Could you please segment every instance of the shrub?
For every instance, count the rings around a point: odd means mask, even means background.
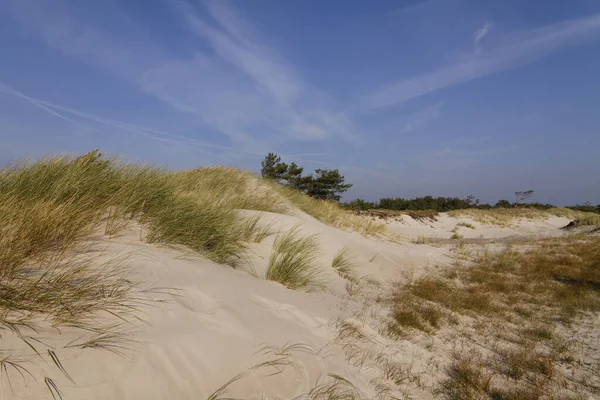
[[[297,166],[294,162],[289,165],[281,161],[280,157],[273,153],[269,153],[261,163],[262,167],[261,172],[262,177],[272,180],[281,184],[282,183],[307,195],[318,199],[339,201],[341,193],[345,192],[353,185],[345,183],[344,177],[340,174],[338,169],[333,170],[325,169],[315,169],[316,176],[310,175],[302,176],[303,168]]]

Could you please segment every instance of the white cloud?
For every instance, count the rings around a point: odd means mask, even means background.
[[[204,3],[211,16],[218,23],[212,25],[189,4],[182,2],[177,2],[182,17],[192,31],[213,49],[218,57],[209,59],[221,73],[228,70],[224,62],[235,69],[230,75],[236,76],[240,79],[231,90],[236,92],[236,98],[252,99],[257,107],[251,111],[244,110],[240,113],[249,121],[246,127],[260,125],[265,129],[272,131],[272,135],[280,140],[286,139],[305,140],[321,140],[334,136],[355,144],[359,139],[350,120],[341,112],[332,110],[324,93],[300,79],[292,66],[274,49],[265,44],[265,40],[237,10],[231,7],[224,1],[211,1]],[[245,130],[244,126],[238,125],[227,129],[240,131]],[[218,118],[229,123],[236,120],[229,117]],[[234,111],[238,105],[232,97]],[[244,81],[243,77],[249,78],[250,82]],[[247,107],[247,102],[241,108]]]
[[[480,41],[487,35],[490,29],[490,25],[489,22],[486,22],[483,27],[476,31],[475,35],[474,36],[474,46],[478,46]]]
[[[104,132],[96,127],[103,126],[135,134],[145,138],[177,146],[193,146],[201,150],[204,148],[214,149],[208,154],[219,156],[213,151],[215,150],[231,151],[235,150],[228,146],[224,146],[213,144],[176,134],[108,118],[52,103],[46,101],[31,97],[19,91],[0,81],[0,89],[5,94],[26,101],[32,105],[54,116],[86,131],[100,133]],[[258,153],[250,153],[254,155],[258,155]]]
[[[173,111],[185,113],[195,124],[226,135],[233,145],[245,147],[253,152],[261,152],[294,140],[317,141],[336,137],[355,144],[359,139],[351,121],[332,104],[325,93],[312,87],[298,77],[293,68],[277,51],[267,45],[248,20],[225,2],[206,2],[207,13],[202,14],[186,3],[172,2],[175,17],[195,34],[185,38],[189,56],[184,57],[158,45],[127,14],[112,3],[100,2],[111,23],[106,25],[105,16],[76,15],[66,2],[57,1],[51,5],[40,1],[8,0],[8,10],[28,32],[37,33],[49,46],[69,55],[97,65],[137,85],[145,92],[163,101]],[[206,51],[207,43],[214,51]]]
[[[212,16],[219,24],[220,29],[213,28],[188,6],[184,2],[184,16],[193,31],[208,41],[217,54],[222,58],[250,76],[254,81],[269,92],[280,105],[289,106],[300,96],[303,84],[295,75],[292,68],[274,50],[260,44],[264,41],[245,20],[223,1],[209,1],[204,3]]]
[[[481,40],[489,33],[491,26],[489,22],[486,22],[482,28],[478,29],[475,33],[473,41],[474,41],[474,53],[477,55],[481,55],[482,51],[480,44]]]
[[[429,106],[422,110],[406,117],[402,126],[400,129],[400,133],[407,133],[420,128],[426,125],[432,121],[441,117],[441,110],[445,103],[440,101],[439,103]]]
[[[360,104],[363,109],[375,109],[392,106],[432,92],[464,82],[518,66],[533,62],[561,48],[592,38],[600,36],[600,14],[589,17],[555,24],[538,29],[529,30],[513,37],[505,43],[487,52],[484,56],[476,57],[427,73],[387,84],[383,88],[376,90],[361,97]]]

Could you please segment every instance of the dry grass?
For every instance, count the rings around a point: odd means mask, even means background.
[[[293,206],[298,208],[319,220],[334,227],[353,230],[368,235],[382,235],[387,233],[386,225],[365,217],[360,217],[349,211],[343,209],[335,202],[318,200],[305,195],[295,190],[270,181],[261,179],[249,172],[229,167],[209,167],[188,171],[183,171],[170,174],[172,182],[179,192],[195,200],[202,206],[206,203],[215,204],[228,209],[239,209],[263,211],[288,214],[293,212]]]
[[[228,393],[236,383],[251,374],[262,375],[269,377],[289,373],[298,375],[295,381],[311,388],[307,392],[292,398],[296,400],[366,400],[367,398],[351,381],[338,374],[325,374],[320,376],[314,384],[305,381],[309,377],[302,373],[304,367],[298,358],[298,353],[318,357],[318,353],[309,345],[301,343],[287,344],[281,347],[266,345],[262,346],[255,354],[261,353],[262,356],[269,356],[267,360],[253,365],[232,378],[208,396],[206,400],[232,400]],[[265,392],[261,394],[263,398],[271,398],[270,394]]]
[[[451,278],[428,276],[421,278],[397,291],[394,303],[401,305],[408,296],[441,306],[448,311],[492,315],[503,318],[510,316],[516,305],[522,308],[532,307],[538,309],[538,317],[559,314],[567,321],[578,312],[589,311],[600,312],[600,269],[598,265],[600,258],[600,240],[596,239],[568,240],[553,239],[544,241],[537,247],[521,252],[509,248],[499,253],[484,253],[476,257],[470,267],[458,266],[447,273]],[[544,314],[540,313],[540,306],[544,306]]]
[[[352,383],[347,379],[340,375],[336,374],[327,374],[327,381],[323,383],[318,383],[305,395],[297,397],[296,400],[366,400],[366,396]]]
[[[463,235],[461,235],[458,231],[458,226],[454,228],[453,228],[451,232],[452,232],[451,239],[458,240],[463,239]]]
[[[476,229],[474,225],[470,223],[465,222],[461,222],[457,224],[457,227],[465,227],[471,229]]]
[[[589,226],[593,226],[600,227],[600,215],[596,214],[592,214],[584,216],[583,216],[574,220],[569,226],[570,227]]]
[[[396,304],[392,310],[391,317],[391,321],[388,327],[388,334],[394,337],[405,337],[410,333],[406,328],[413,328],[428,333],[432,333],[441,327],[442,321],[445,315],[438,306],[425,303],[406,293],[405,297],[395,297]]]
[[[552,216],[564,217],[574,219],[596,215],[598,214],[587,213],[564,208],[552,208],[545,210],[541,210],[529,208],[518,208],[471,209],[454,210],[447,213],[451,216],[457,218],[466,217],[471,218],[479,223],[503,226],[507,227],[512,225],[520,219],[546,219]]]
[[[430,236],[426,235],[420,235],[420,236],[412,242],[415,244],[431,244],[432,242],[432,240]]]
[[[338,228],[347,229],[374,236],[387,234],[387,229],[386,225],[371,218],[357,215],[350,211],[343,209],[336,203],[331,201],[319,200],[312,198],[290,188],[270,182],[268,182],[276,192],[288,200],[296,207],[317,219],[327,224]]]
[[[111,315],[126,319],[133,317],[141,304],[135,293],[135,284],[127,279],[126,259],[101,266],[94,262],[90,241],[103,227],[106,235],[117,235],[129,219],[138,221],[146,227],[146,241],[185,245],[218,262],[228,263],[235,266],[248,240],[261,240],[268,234],[268,230],[258,228],[258,218],[245,218],[236,211],[244,207],[279,212],[284,201],[265,186],[252,188],[253,182],[260,186],[260,181],[247,173],[233,169],[217,168],[178,173],[170,173],[154,167],[130,165],[102,157],[98,150],[79,157],[63,156],[9,166],[0,172],[0,329],[10,330],[38,352],[37,341],[26,339],[23,330],[35,329],[36,322],[43,321],[59,328],[65,324],[97,333],[95,338],[70,344],[84,348],[118,349],[123,340],[118,332],[106,326],[99,326],[98,315]],[[47,376],[45,382],[55,395],[53,380]],[[4,360],[11,360],[10,354],[2,351]]]
[[[198,169],[171,173],[170,180],[180,193],[195,200],[201,205],[208,203],[229,209],[239,209],[285,213],[289,211],[289,205],[285,198],[272,189],[271,185],[249,172],[229,167],[207,167]]]
[[[61,322],[76,320],[79,316],[86,315],[110,303],[116,305],[126,297],[129,287],[122,277],[122,270],[114,266],[102,269],[94,268],[80,258],[74,257],[76,251],[93,232],[111,205],[121,208],[122,212],[135,213],[136,201],[135,190],[151,189],[137,186],[138,182],[125,182],[126,176],[111,169],[110,163],[100,160],[94,154],[71,160],[63,159],[50,159],[36,164],[15,166],[0,173],[0,310],[0,325],[18,323],[10,316],[19,314],[19,321],[25,324],[31,314],[41,313]],[[127,169],[126,174],[138,177],[152,172],[141,169],[135,172]]]
[[[354,211],[355,214],[368,216],[386,220],[390,218],[400,217],[404,215],[408,216],[416,220],[425,220],[436,221],[439,214],[439,212],[434,210],[399,210],[377,209],[370,210],[358,210]]]
[[[472,349],[457,352],[453,363],[448,367],[447,378],[440,386],[438,393],[449,399],[544,399],[577,398],[570,395],[600,395],[599,381],[593,377],[597,371],[578,362],[566,343],[573,342],[571,330],[585,315],[600,313],[600,238],[564,238],[541,241],[520,251],[510,248],[498,253],[485,252],[473,258],[467,266],[458,264],[443,275],[426,276],[396,290],[390,301],[391,311],[388,332],[391,336],[407,337],[416,330],[432,334],[441,329],[453,331],[463,341],[487,350],[476,356]]]
[[[281,283],[290,289],[315,289],[320,287],[319,279],[319,271],[315,265],[318,248],[315,234],[304,238],[298,235],[298,229],[294,228],[286,233],[280,233],[275,240],[272,251],[266,275],[267,279]]]

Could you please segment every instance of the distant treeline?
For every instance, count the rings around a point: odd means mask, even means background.
[[[520,207],[524,208],[547,209],[555,207],[554,205],[547,203],[522,203],[516,204],[506,200],[501,200],[493,205],[482,203],[477,199],[472,196],[462,199],[454,197],[440,197],[426,196],[412,199],[396,198],[383,198],[376,202],[369,202],[362,199],[357,199],[343,204],[344,207],[354,210],[384,209],[393,210],[434,210],[440,212],[445,212],[453,210],[476,208],[482,209]],[[565,207],[575,210],[597,213],[600,213],[600,205],[594,206],[588,203],[585,204]]]

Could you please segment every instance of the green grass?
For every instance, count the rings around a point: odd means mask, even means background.
[[[356,270],[355,272],[356,267],[354,263],[350,254],[350,250],[346,247],[344,247],[338,251],[332,262],[332,268],[343,278],[350,281],[356,281],[357,279]]]
[[[285,233],[280,233],[275,240],[270,258],[266,276],[267,279],[280,283],[292,290],[297,289],[315,289],[320,287],[319,276],[319,271],[315,264],[318,251],[317,241],[315,235],[304,237],[298,236],[298,229],[296,227]]]

